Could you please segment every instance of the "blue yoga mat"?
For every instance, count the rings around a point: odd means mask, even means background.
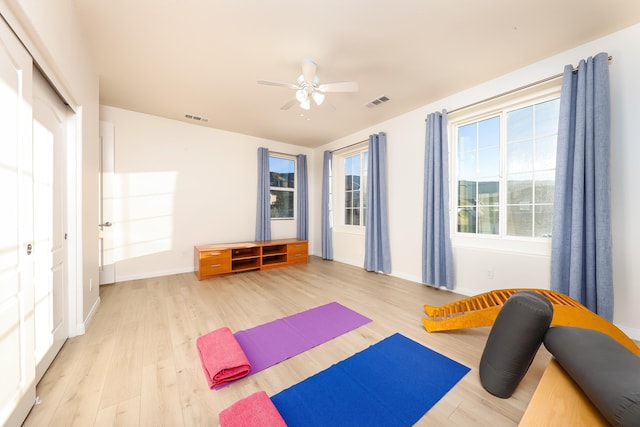
[[[398,333],[389,337],[309,378],[275,395],[271,399],[289,427],[302,426],[412,426],[454,386],[470,369]]]

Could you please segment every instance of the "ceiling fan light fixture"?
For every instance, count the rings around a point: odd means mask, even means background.
[[[301,109],[306,110],[310,110],[311,106],[311,99],[318,106],[324,103],[326,93],[331,92],[358,92],[358,82],[342,82],[321,84],[320,79],[316,73],[317,69],[316,63],[308,59],[303,61],[302,66],[302,73],[297,78],[297,84],[284,83],[266,80],[258,80],[259,84],[275,86],[279,86],[295,90],[295,97],[291,99],[281,107],[281,110],[288,110],[298,102]]]
[[[308,96],[307,92],[303,89],[300,89],[296,91],[296,98],[298,102],[302,104],[303,102],[308,101]]]
[[[325,98],[325,96],[323,93],[316,91],[314,91],[312,95],[312,97],[316,105],[320,106],[323,102]]]

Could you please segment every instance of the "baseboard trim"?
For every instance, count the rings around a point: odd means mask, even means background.
[[[78,323],[74,332],[69,336],[70,338],[75,336],[84,335],[86,332],[94,316],[97,311],[101,301],[100,297],[98,297],[95,302],[84,321],[82,323]]]

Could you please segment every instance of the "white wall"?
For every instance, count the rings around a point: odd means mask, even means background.
[[[194,271],[193,245],[203,244],[254,241],[257,185],[257,147],[266,147],[271,151],[294,155],[311,154],[311,150],[287,144],[185,123],[102,105],[100,112],[101,120],[114,124],[115,142],[115,179],[117,191],[114,216],[111,220],[116,248],[116,281]],[[272,220],[272,239],[296,237],[296,223],[292,220]],[[312,160],[308,156],[309,175],[313,177]]]
[[[637,47],[640,36],[640,24],[551,57],[514,72],[438,101],[403,115],[339,139],[317,149],[314,158],[316,175],[309,181],[316,186],[316,205],[320,206],[322,163],[322,151],[340,148],[367,138],[370,133],[387,132],[388,148],[389,233],[391,241],[392,275],[420,282],[421,276],[423,175],[425,124],[426,114],[444,109],[453,110],[560,73],[566,64],[577,64],[579,60],[605,51],[614,57],[610,65],[612,126],[611,137],[611,162],[613,257],[615,297],[614,323],[635,339],[640,339],[640,311],[635,307],[640,298],[640,263],[633,261],[640,250],[640,225],[636,218],[640,208],[640,198],[635,195],[636,175],[640,158],[640,145],[637,138],[638,114],[640,110],[640,52]],[[549,249],[544,253],[530,254],[500,250],[489,251],[457,246],[454,250],[456,282],[456,292],[472,295],[494,289],[521,287],[549,288]],[[359,266],[363,266],[364,236],[334,232],[334,258],[339,261]],[[321,255],[320,224],[319,220],[313,224],[312,252]],[[489,278],[487,272],[493,269],[493,278]]]
[[[68,148],[76,163],[68,166],[68,173],[75,187],[69,197],[73,198],[71,211],[72,227],[68,230],[70,243],[73,247],[68,261],[70,286],[73,293],[70,303],[76,318],[70,335],[82,334],[99,302],[98,281],[98,232],[97,228],[98,208],[97,186],[98,170],[98,117],[99,94],[98,76],[90,54],[86,46],[73,1],[69,0],[42,1],[34,0],[1,0],[0,12],[21,40],[40,68],[75,111],[72,134],[75,139]]]

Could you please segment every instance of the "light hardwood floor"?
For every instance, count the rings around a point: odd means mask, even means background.
[[[440,305],[462,298],[462,296],[389,276],[367,272],[359,268],[311,257],[309,264],[267,271],[242,273],[200,281],[191,273],[125,282],[100,287],[101,304],[85,335],[68,340],[37,387],[37,392],[42,403],[34,407],[25,422],[25,426],[218,426],[218,412],[259,389],[272,395],[342,360],[392,334],[398,332],[471,368],[470,372],[434,407],[416,425],[441,426],[512,426],[517,425],[550,357],[542,346],[523,381],[510,399],[500,399],[487,393],[479,382],[478,365],[488,334],[488,327],[430,334],[422,327],[423,304]],[[235,332],[333,301],[336,301],[370,318],[373,322],[218,391],[208,389],[195,344],[197,337],[223,325]]]

